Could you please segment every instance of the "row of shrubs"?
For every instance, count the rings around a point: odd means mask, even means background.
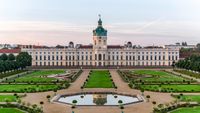
[[[10,71],[5,73],[1,73],[0,75],[0,79],[14,75],[28,71],[26,70],[13,70],[15,71]]]
[[[127,74],[123,74],[125,73],[119,70],[117,70],[118,73],[121,77],[124,82],[128,82],[130,79],[125,75]]]
[[[71,82],[73,82],[82,74],[83,70],[80,70],[76,73],[70,78]]]
[[[63,88],[50,89],[46,89],[42,90],[44,89],[37,90],[34,88],[30,88],[32,89],[28,89],[14,90],[6,90],[0,91],[0,93],[14,93],[12,92],[19,93],[29,93],[42,92],[49,91],[62,89]]]
[[[62,82],[62,80],[58,80],[58,79],[54,81],[32,81],[34,80],[28,81],[22,81],[24,80],[17,81],[14,79],[12,80],[7,80],[3,83],[10,83],[8,84],[13,83],[21,83],[34,84],[39,84],[43,83],[54,84]]]

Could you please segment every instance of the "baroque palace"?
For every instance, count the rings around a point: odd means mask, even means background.
[[[177,48],[171,48],[154,46],[142,47],[133,45],[129,42],[122,46],[120,45],[108,45],[107,42],[107,30],[103,28],[101,18],[99,18],[97,28],[93,30],[93,44],[89,45],[84,45],[80,44],[74,45],[74,43],[70,41],[68,46],[58,46],[54,47],[40,46],[23,46],[21,50],[21,51],[26,52],[28,52],[32,57],[32,66],[171,66],[173,62],[175,62],[179,60],[179,49]]]

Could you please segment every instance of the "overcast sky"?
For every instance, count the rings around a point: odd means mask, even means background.
[[[92,43],[92,30],[96,28],[98,19],[98,14],[101,14],[103,25],[108,31],[108,44],[123,44],[127,41],[130,41],[134,44],[139,45],[158,45],[171,44],[178,42],[186,41],[190,44],[195,44],[200,42],[200,0],[0,0],[0,43],[23,44],[58,45],[56,44],[67,45],[69,41],[73,41],[77,44],[78,43],[87,44]]]

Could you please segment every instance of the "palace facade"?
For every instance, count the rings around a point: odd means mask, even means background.
[[[107,42],[107,30],[103,28],[101,18],[99,18],[97,28],[93,30],[93,44],[89,45],[85,45],[79,44],[75,45],[73,42],[69,42],[69,46],[58,46],[54,47],[40,46],[36,46],[32,45],[28,46],[23,46],[20,51],[28,52],[32,57],[32,66],[171,66],[174,61],[176,61],[175,62],[179,60],[179,49],[173,48],[162,47],[154,46],[142,47],[133,45],[129,42],[122,46],[123,45],[108,45]]]

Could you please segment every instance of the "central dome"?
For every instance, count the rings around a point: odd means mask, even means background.
[[[98,23],[98,27],[94,30],[93,31],[93,36],[107,36],[107,30],[104,29],[102,25],[102,21],[101,18],[99,18]]]

